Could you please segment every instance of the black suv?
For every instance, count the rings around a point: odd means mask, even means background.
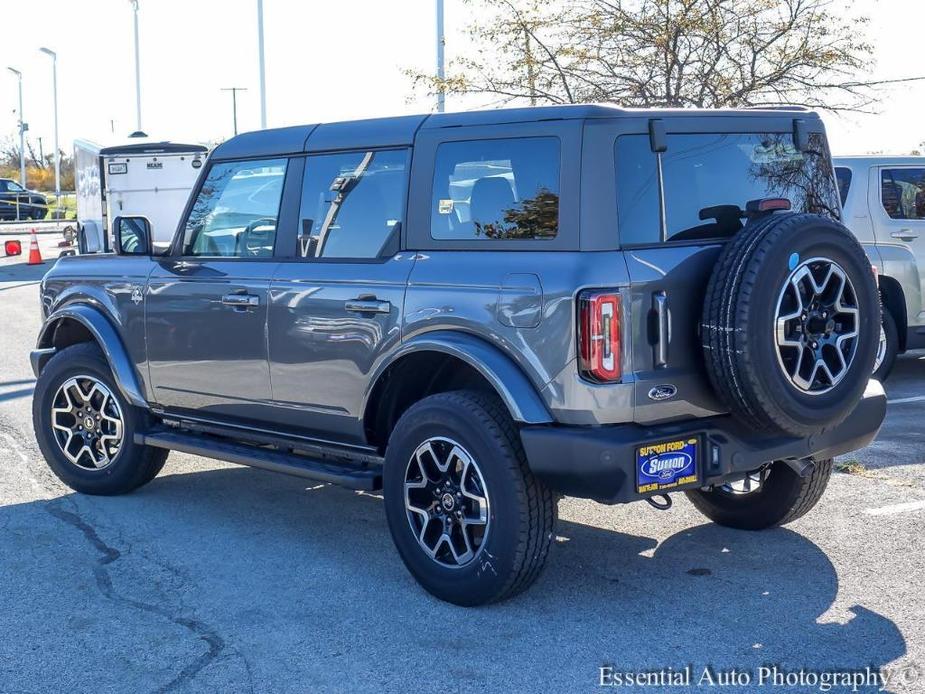
[[[153,252],[150,224],[139,216],[113,219],[115,254],[62,258],[40,287],[45,320],[32,361],[38,381],[33,407],[36,436],[50,466],[72,489],[93,494],[123,494],[155,478],[172,449],[382,493],[389,526],[403,562],[427,590],[446,600],[470,606],[509,597],[534,582],[551,547],[559,494],[615,503],[646,500],[666,508],[670,493],[683,491],[708,518],[732,527],[758,529],[789,522],[813,507],[828,482],[833,456],[864,446],[876,435],[886,410],[882,387],[869,379],[878,342],[880,310],[874,273],[857,240],[839,223],[839,201],[823,127],[817,115],[804,110],[643,111],[604,106],[566,106],[420,116],[294,127],[239,135],[216,148],[203,170],[168,250]]]
[[[20,184],[11,179],[0,178],[0,221],[7,220],[40,220],[46,216],[48,205],[47,198],[40,193],[23,188]]]

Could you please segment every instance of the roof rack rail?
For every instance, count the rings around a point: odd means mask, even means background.
[[[750,105],[741,107],[746,110],[760,110],[783,111],[811,112],[814,109],[801,105],[796,105],[781,104],[777,105]]]

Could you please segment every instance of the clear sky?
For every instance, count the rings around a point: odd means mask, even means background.
[[[268,126],[430,111],[431,100],[413,96],[404,68],[431,69],[434,59],[434,0],[264,0],[268,114]],[[0,0],[0,24],[4,29],[0,49],[0,68],[11,65],[24,74],[24,110],[31,140],[41,136],[47,152],[52,142],[51,59],[37,50],[44,45],[58,52],[60,142],[66,152],[75,137],[99,140],[121,139],[134,128],[134,79],[132,13],[129,0]],[[231,135],[231,96],[221,87],[244,86],[249,90],[239,94],[238,115],[240,131],[259,127],[256,21],[256,0],[140,0],[143,129],[153,137],[182,141],[215,141]],[[878,116],[826,116],[832,148],[838,154],[878,151],[904,154],[925,140],[925,81],[884,90]],[[870,16],[869,37],[876,49],[876,76],[886,78],[925,73],[922,44],[925,39],[925,0],[855,0],[854,11]],[[459,0],[445,0],[449,59],[466,48],[463,29],[472,10]],[[16,134],[16,80],[8,71],[0,70],[0,136]],[[479,102],[448,99],[448,110],[475,107]]]

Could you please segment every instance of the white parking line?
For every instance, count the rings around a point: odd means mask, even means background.
[[[925,401],[925,396],[912,396],[914,397],[901,398],[887,401],[887,404],[891,405],[896,404],[901,404],[917,402]]]
[[[869,509],[865,509],[864,513],[871,515],[889,515],[925,509],[925,500],[920,501],[908,502],[890,505],[878,508]]]

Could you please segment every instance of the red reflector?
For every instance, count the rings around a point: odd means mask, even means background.
[[[621,297],[613,292],[592,291],[583,293],[579,298],[579,353],[580,369],[584,377],[597,382],[611,382],[620,380],[622,375],[621,354]]]
[[[16,256],[22,254],[21,242],[18,240],[7,240],[4,245],[5,253],[6,256]]]

